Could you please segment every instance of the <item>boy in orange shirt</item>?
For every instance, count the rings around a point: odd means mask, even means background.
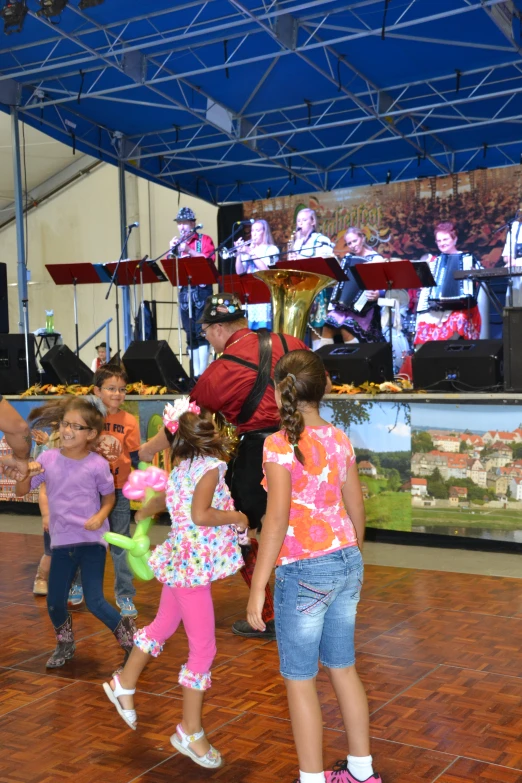
[[[140,441],[139,424],[134,416],[120,409],[125,399],[126,393],[127,376],[119,366],[109,364],[101,367],[94,375],[94,393],[101,399],[107,410],[103,432],[96,450],[108,460],[115,484],[116,502],[109,516],[110,530],[129,537],[130,531],[131,512],[129,500],[123,496],[122,489],[133,467],[138,467]],[[133,601],[136,592],[133,582],[133,577],[127,561],[126,550],[110,545],[111,554],[115,572],[115,599],[122,616],[134,617],[138,614]]]

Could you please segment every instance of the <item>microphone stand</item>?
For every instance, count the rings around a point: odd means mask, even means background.
[[[117,280],[119,268],[126,252],[128,243],[132,230],[135,226],[132,224],[127,227],[127,234],[123,245],[122,250],[112,277],[109,288],[105,297],[106,301],[110,295],[113,286],[116,281],[116,300],[115,304],[116,314],[117,348],[118,361],[120,361],[120,335],[119,312],[119,298]]]

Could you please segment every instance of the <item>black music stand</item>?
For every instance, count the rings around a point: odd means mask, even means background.
[[[73,285],[74,316],[76,347],[75,353],[78,357],[79,351],[79,330],[78,319],[77,292],[76,288],[77,284],[97,284],[105,281],[100,276],[95,265],[84,262],[79,263],[57,264],[47,264],[45,265],[55,284],[60,285]]]
[[[427,261],[412,262],[405,260],[390,262],[376,262],[354,265],[350,269],[363,290],[369,290],[416,289],[426,287],[432,287],[436,284]],[[393,338],[392,319],[390,313],[389,326],[389,338],[393,354]]]
[[[219,282],[219,274],[213,261],[203,256],[185,256],[180,258],[176,256],[175,258],[168,258],[162,259],[162,265],[165,272],[172,285],[178,288],[178,310],[179,308],[179,287],[188,286],[188,297],[189,321],[192,322],[192,300],[191,296],[192,286],[199,285],[212,285]],[[192,329],[189,329],[189,356],[190,378],[194,381],[192,350]],[[180,334],[178,338],[181,346]]]

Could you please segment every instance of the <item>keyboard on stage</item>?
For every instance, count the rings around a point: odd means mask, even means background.
[[[517,276],[522,276],[522,267],[516,266],[511,270],[507,267],[482,268],[467,270],[458,270],[453,273],[453,277],[457,280],[464,279],[471,279],[484,280]]]

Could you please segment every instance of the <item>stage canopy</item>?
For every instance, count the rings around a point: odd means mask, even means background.
[[[217,204],[453,173],[470,169],[508,165],[522,161],[522,0],[239,0],[146,0],[0,0],[0,10],[8,3],[28,8],[20,32],[0,33],[0,101],[5,111],[18,104],[20,119],[79,150],[116,164],[123,159],[128,170]],[[51,18],[37,13],[50,7]]]

